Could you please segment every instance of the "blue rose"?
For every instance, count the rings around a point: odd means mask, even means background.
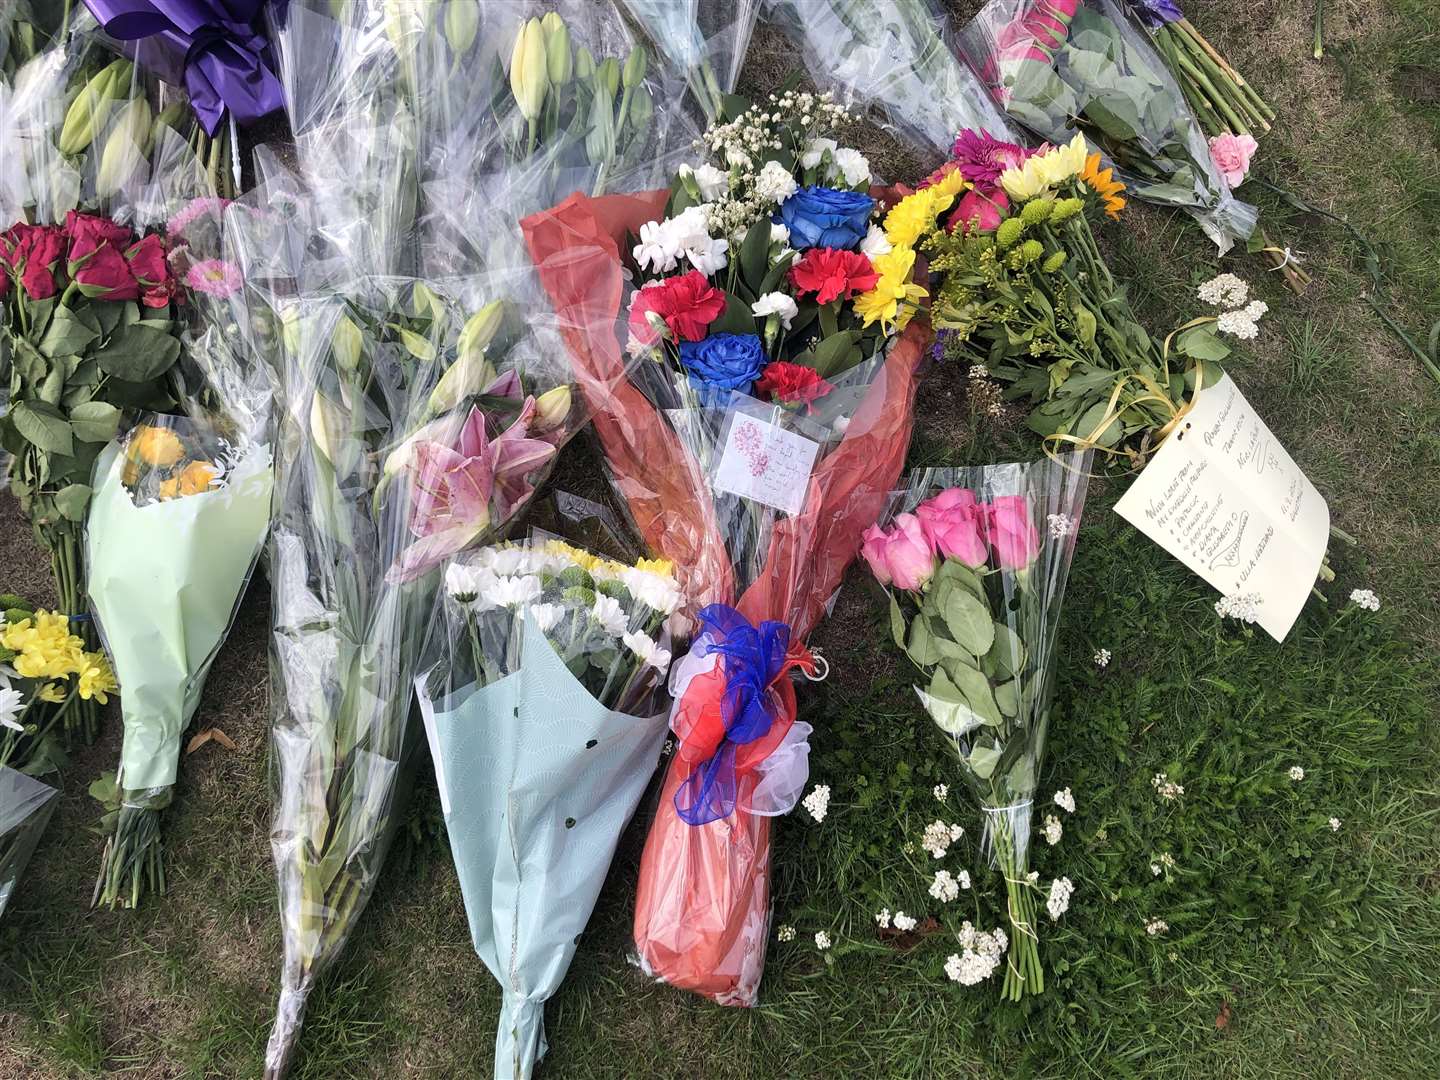
[[[724,400],[732,390],[747,394],[768,360],[759,337],[753,334],[715,333],[699,341],[680,341],[680,362],[688,374],[692,385],[707,399]]]
[[[779,219],[790,231],[789,246],[798,250],[819,247],[851,250],[856,248],[865,237],[874,200],[864,193],[816,186],[800,188],[779,207]]]

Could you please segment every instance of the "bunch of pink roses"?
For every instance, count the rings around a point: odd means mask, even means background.
[[[1000,569],[1022,572],[1032,564],[1040,551],[1040,538],[1024,496],[1002,495],[982,503],[969,488],[951,487],[916,506],[913,513],[900,514],[887,530],[875,525],[865,532],[862,553],[878,581],[911,593],[920,590],[931,580],[943,559],[953,559],[973,570],[983,569],[993,560]]]

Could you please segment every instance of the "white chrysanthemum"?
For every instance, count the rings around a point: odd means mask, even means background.
[[[492,577],[481,596],[482,601],[493,607],[505,607],[512,608],[531,603],[542,595],[542,586],[538,577],[531,575],[513,577]]]
[[[894,928],[902,932],[910,932],[918,925],[918,921],[915,917],[908,915],[902,911],[896,911],[893,917],[892,922]]]
[[[530,572],[533,568],[530,550],[524,547],[512,546],[510,547],[491,547],[483,549],[476,555],[474,563],[497,576],[510,576]]]
[[[460,603],[467,604],[474,603],[485,593],[494,574],[482,566],[469,563],[452,562],[446,569],[444,581],[447,594]]]
[[[788,331],[798,312],[798,305],[794,299],[782,292],[772,292],[760,296],[752,306],[752,314],[759,319],[773,314],[778,316],[784,329]]]
[[[680,167],[681,176],[688,176],[694,180],[703,202],[712,202],[726,194],[729,189],[729,174],[706,162],[695,169],[685,164]]]
[[[533,622],[537,629],[544,633],[548,633],[558,622],[563,615],[565,610],[561,605],[548,603],[531,604],[526,610],[526,618]]]
[[[888,908],[884,908],[873,916],[879,929],[889,929],[891,922],[891,913]]]
[[[1372,611],[1378,611],[1380,607],[1380,600],[1377,594],[1369,589],[1357,589],[1352,591],[1349,598],[1352,603],[1365,610]]]
[[[17,719],[23,710],[25,699],[23,693],[7,685],[0,686],[0,726],[13,730],[23,732],[25,727]]]
[[[612,597],[597,593],[591,613],[592,616],[605,632],[617,637],[625,633],[629,626],[628,619],[620,603]]]
[[[642,662],[662,672],[668,670],[672,657],[669,651],[661,647],[652,639],[642,632],[626,633],[622,635],[622,641]]]
[[[1296,765],[1290,767],[1288,771],[1289,778],[1293,781],[1298,782],[1303,780],[1305,776],[1305,770],[1301,767]]]
[[[631,567],[622,572],[621,579],[631,594],[636,600],[662,615],[669,616],[678,609],[683,600],[683,593],[677,582],[670,576]]]
[[[832,940],[829,934],[825,931],[818,931],[814,936],[815,946],[822,951],[829,950],[832,946]]]
[[[828,152],[833,156],[838,149],[838,144],[835,140],[826,138],[817,138],[811,140],[801,158],[802,167],[807,170],[817,168],[822,162],[824,155]]]
[[[782,203],[793,195],[798,188],[798,184],[789,170],[778,161],[771,160],[767,162],[756,177],[754,183],[756,193],[769,202]]]
[[[1055,793],[1053,797],[1053,803],[1068,813],[1074,813],[1076,809],[1076,803],[1073,795],[1071,789],[1068,787]]]
[[[878,225],[872,224],[868,226],[866,235],[862,240],[859,246],[860,252],[872,260],[889,253],[893,250],[893,246],[884,231]]]
[[[1068,910],[1071,898],[1075,890],[1074,883],[1067,877],[1052,880],[1047,900],[1047,911],[1054,922]]]
[[[822,822],[827,815],[831,791],[829,785],[816,785],[802,802],[803,807],[817,823]]]
[[[929,895],[943,902],[951,902],[958,898],[960,887],[959,883],[948,870],[938,870],[929,888]]]
[[[1204,302],[1216,307],[1237,308],[1242,306],[1247,302],[1249,294],[1249,286],[1244,280],[1231,273],[1223,273],[1199,286],[1198,291],[1199,298]]]
[[[871,174],[869,161],[857,149],[846,147],[835,151],[833,155],[835,169],[848,187],[856,188],[868,184]]]
[[[1054,815],[1046,815],[1043,822],[1042,832],[1048,844],[1052,846],[1058,844],[1063,834],[1063,828],[1059,819]]]

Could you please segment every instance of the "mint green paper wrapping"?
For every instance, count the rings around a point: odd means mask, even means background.
[[[0,917],[4,914],[10,898],[58,802],[58,790],[34,778],[5,766],[0,766]]]
[[[483,688],[462,689],[440,701],[427,701],[422,680],[417,683],[452,849],[476,951],[502,987],[502,1003],[493,1074],[499,1080],[528,1078],[547,1047],[543,1026],[544,1002],[557,991],[594,907],[622,833],[654,771],[667,729],[667,712],[644,719],[606,709],[575,679],[539,630],[525,622],[522,669]]]
[[[124,733],[119,779],[123,789],[134,791],[170,787],[175,781],[181,736],[199,700],[208,669],[224,639],[268,528],[273,480],[268,447],[255,446],[220,488],[137,508],[121,482],[123,459],[118,441],[110,443],[97,460],[95,490],[87,521],[86,550],[90,598],[120,686]]]

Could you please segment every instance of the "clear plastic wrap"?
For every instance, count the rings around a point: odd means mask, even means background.
[[[1173,76],[1127,8],[1115,0],[991,0],[969,24],[953,35],[954,46],[969,62],[1012,119],[1051,143],[1067,143],[1077,128],[1116,165],[1135,198],[1189,210],[1222,252],[1254,233],[1258,215],[1253,207],[1236,199],[1211,157],[1206,137]]]
[[[922,0],[763,0],[763,19],[778,26],[800,50],[805,68],[821,87],[834,89],[843,100],[862,110],[877,105],[890,128],[911,143],[947,153],[956,133],[965,128],[982,129],[999,138],[1014,139],[1013,128],[966,65],[954,55],[942,37],[943,22],[935,17]]]
[[[1043,990],[1035,914],[1038,887],[1029,879],[1028,850],[1034,798],[1044,754],[1057,660],[1055,649],[1060,612],[1088,485],[1088,453],[1032,462],[912,473],[893,522],[867,531],[863,553],[877,579],[890,591],[890,623],[895,644],[916,664],[928,681],[915,687],[920,703],[944,736],[986,819],[984,843],[1006,885],[1010,951],[1002,994],[1011,1001]]]
[[[764,955],[769,911],[769,821],[794,805],[806,778],[805,725],[797,724],[792,671],[818,677],[825,670],[804,645],[859,548],[861,532],[882,512],[908,447],[917,369],[930,333],[923,318],[909,322],[924,291],[910,281],[913,234],[950,201],[935,192],[884,215],[885,228],[870,223],[891,194],[866,188],[868,169],[860,155],[829,142],[801,116],[831,117],[832,105],[814,95],[775,101],[773,122],[736,107],[706,137],[719,162],[740,145],[782,144],[772,164],[732,154],[728,173],[712,159],[682,172],[672,191],[591,199],[579,195],[522,223],[540,276],[555,305],[614,485],[651,552],[673,563],[698,634],[677,666],[671,725],[679,740],[641,863],[635,929],[640,964],[653,975],[726,1004],[754,1004]],[[619,326],[630,277],[644,284],[631,293],[624,328]],[[766,136],[750,127],[771,123],[786,130]],[[696,205],[709,186],[711,210]],[[625,353],[642,357],[632,374]]]
[[[683,74],[691,96],[707,120],[713,120],[723,113],[726,95],[732,93],[744,63],[748,46],[762,0],[661,0],[617,0],[620,7],[634,19],[651,39],[671,66]]]
[[[558,989],[593,909],[622,832],[653,773],[666,731],[662,688],[670,657],[667,621],[683,598],[672,576],[658,564],[625,565],[545,537],[533,536],[527,544],[487,548],[452,559],[416,687],[435,766],[448,832],[476,950],[503,989],[496,1043],[494,1076],[528,1078],[545,1050],[543,1004]]]
[[[58,802],[59,790],[5,765],[0,765],[0,918],[3,916],[20,878]]]

